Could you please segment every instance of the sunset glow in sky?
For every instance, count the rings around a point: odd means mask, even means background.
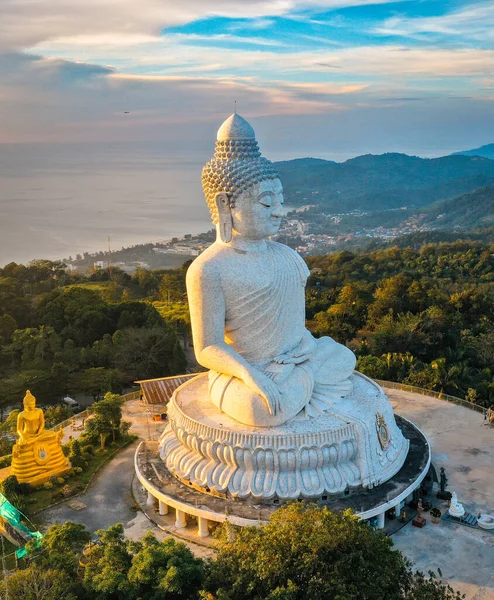
[[[493,1],[451,0],[370,1],[366,0],[69,0],[2,0],[0,4],[0,142],[169,141],[182,151],[205,137],[210,145],[211,134],[232,111],[235,99],[241,112],[261,133],[274,156],[322,155],[336,148],[343,153],[398,151],[433,156],[494,142],[494,5]]]

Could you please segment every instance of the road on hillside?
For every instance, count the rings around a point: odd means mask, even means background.
[[[134,503],[131,493],[131,485],[134,474],[134,454],[139,442],[137,441],[120,452],[96,474],[86,493],[77,496],[77,500],[85,504],[86,508],[79,510],[72,509],[67,502],[45,510],[35,516],[43,524],[48,526],[55,523],[61,523],[68,521],[85,524],[92,533],[101,528],[107,528],[117,522],[122,522],[127,528],[136,517],[136,512],[131,509]]]

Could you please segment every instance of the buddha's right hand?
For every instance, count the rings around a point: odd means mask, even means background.
[[[281,394],[277,385],[267,376],[259,370],[253,368],[243,379],[244,383],[251,389],[259,394],[265,401],[270,415],[277,415],[281,410]]]

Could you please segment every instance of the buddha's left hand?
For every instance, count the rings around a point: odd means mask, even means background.
[[[316,342],[308,330],[295,348],[288,352],[280,355],[274,358],[274,362],[281,364],[300,364],[310,359],[316,350]]]

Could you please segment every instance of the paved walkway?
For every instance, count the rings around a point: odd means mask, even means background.
[[[432,461],[438,472],[441,466],[445,467],[449,483],[448,491],[457,491],[458,498],[468,512],[475,514],[482,512],[494,513],[494,428],[485,427],[482,414],[434,398],[397,390],[386,390],[395,411],[415,423],[427,435],[432,447]],[[424,513],[428,522],[425,528],[419,529],[408,525],[392,536],[396,548],[413,560],[417,569],[424,571],[440,568],[444,577],[457,589],[466,595],[467,600],[494,600],[494,532],[472,529],[441,520],[437,525],[433,524],[429,514]],[[437,505],[444,514],[447,505],[438,500]]]
[[[135,511],[135,504],[131,489],[134,476],[134,454],[140,439],[119,453],[94,478],[87,492],[76,498],[85,506],[78,511],[71,507],[72,502],[65,502],[38,514],[36,518],[44,529],[55,523],[69,521],[85,524],[91,533],[119,522],[124,525],[125,535],[132,539],[139,540],[149,529],[160,540],[171,537],[156,526],[139,510]],[[162,421],[154,421],[149,418],[143,404],[136,400],[127,402],[124,406],[123,419],[132,422],[131,432],[143,439],[148,438],[157,439],[164,426]],[[207,556],[212,554],[212,550],[184,541],[196,555]]]

